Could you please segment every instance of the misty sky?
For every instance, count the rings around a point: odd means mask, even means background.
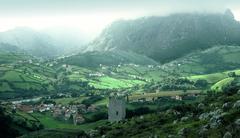
[[[100,32],[105,26],[109,24],[113,21],[119,19],[132,19],[143,16],[160,15],[164,15],[177,12],[188,12],[192,11],[199,12],[224,12],[224,10],[228,8],[232,10],[237,20],[240,20],[240,4],[239,0],[171,0],[0,0],[0,31],[4,31],[18,26],[26,26],[31,27],[35,29],[42,29],[52,27],[70,27],[78,29],[85,32],[92,33]]]

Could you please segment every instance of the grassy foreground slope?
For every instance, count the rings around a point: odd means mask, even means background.
[[[238,104],[239,103],[240,95],[238,91],[240,85],[235,87],[229,91],[225,91],[224,93],[208,93],[200,100],[194,102],[177,104],[162,110],[161,111],[133,117],[117,123],[107,123],[103,121],[98,122],[87,125],[78,126],[80,130],[85,130],[87,136],[96,138],[104,136],[104,137],[108,138],[117,137],[115,138],[130,137],[136,138],[143,137],[141,138],[156,137],[185,137],[189,138],[208,137],[223,137],[226,133],[230,133],[234,137],[238,137],[240,133],[239,128],[239,117],[240,112]],[[75,133],[69,133],[68,131],[76,132],[78,129],[70,129],[61,126],[49,124],[49,127],[54,129],[47,129],[22,136],[25,137],[56,137],[53,135],[60,136],[72,134],[68,137],[74,137],[78,135]],[[45,124],[50,123],[50,121],[45,121]],[[91,132],[94,132],[94,134],[90,136]],[[94,129],[94,131],[90,131],[90,129]],[[42,118],[43,120],[46,118]],[[58,129],[63,128],[65,129]]]
[[[141,137],[145,138],[146,137],[185,137],[189,138],[208,137],[223,137],[226,132],[228,132],[234,137],[238,137],[240,133],[239,128],[239,117],[240,112],[238,107],[236,105],[239,101],[240,95],[234,90],[227,92],[214,94],[210,93],[200,102],[189,104],[184,104],[178,105],[168,110],[157,113],[150,114],[139,117],[135,117],[130,119],[125,122],[119,123],[114,123],[110,125],[106,126],[98,127],[99,135],[94,137],[101,137],[103,134],[107,137],[132,137],[136,138]],[[222,106],[226,103],[230,103],[228,107]]]
[[[21,136],[21,138],[37,138],[35,137],[40,138],[63,138],[67,137],[68,138],[85,137],[87,136],[85,132],[81,130],[77,129],[76,130],[72,129],[50,129],[48,130],[43,130],[37,131],[27,135]]]

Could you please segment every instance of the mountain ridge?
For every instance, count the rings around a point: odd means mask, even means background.
[[[103,31],[101,35],[89,44],[87,51],[107,51],[116,50],[130,51],[147,56],[161,63],[165,63],[185,55],[196,50],[209,48],[215,45],[240,45],[240,27],[240,23],[234,19],[232,12],[228,10],[223,14],[218,13],[214,14],[189,13],[173,14],[168,16],[160,17],[157,16],[151,17],[140,18],[135,20],[123,20],[117,21],[113,23]]]

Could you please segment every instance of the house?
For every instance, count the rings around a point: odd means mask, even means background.
[[[170,97],[173,99],[182,101],[182,96],[177,95],[175,96]]]
[[[72,114],[70,110],[66,110],[64,116],[64,118],[65,120],[69,120]]]
[[[62,67],[67,68],[69,66],[67,64],[63,64]]]
[[[72,72],[72,68],[69,64],[66,68],[66,72]]]
[[[46,109],[45,107],[40,107],[39,110],[39,112],[43,112],[47,110]]]
[[[41,104],[38,108],[39,112],[43,112],[48,111],[54,107],[54,105],[52,104]]]
[[[85,120],[81,114],[76,113],[76,114],[73,115],[73,121],[74,125],[81,124],[85,121]]]
[[[12,105],[12,109],[15,110],[16,110],[17,106],[16,108],[16,105]],[[2,103],[1,104],[2,106]]]
[[[82,113],[86,113],[87,111],[86,105],[82,104],[78,104],[80,105],[77,105],[78,111]]]
[[[63,116],[63,111],[59,108],[55,108],[57,109],[54,109],[53,113],[53,117],[54,117],[58,118]]]
[[[69,108],[71,113],[76,113],[78,111],[78,107],[75,105],[71,105],[73,106],[69,106],[71,107]]]
[[[18,105],[18,107],[17,108],[22,111],[28,113],[33,113],[33,107],[30,105]]]
[[[80,74],[80,72],[76,71],[72,72],[75,74]]]
[[[91,73],[90,72],[89,77],[100,77],[104,76],[104,74],[99,72],[95,72],[97,73]]]
[[[144,99],[146,100],[144,101],[150,102],[155,100],[155,98],[153,97],[148,97]]]
[[[102,70],[106,70],[108,68],[104,66],[100,68],[102,68]]]
[[[153,68],[155,66],[151,65],[148,65],[148,68]]]
[[[96,112],[97,110],[95,105],[92,105],[87,108],[87,112]]]
[[[28,59],[28,63],[31,64],[34,62],[30,59],[29,61]]]

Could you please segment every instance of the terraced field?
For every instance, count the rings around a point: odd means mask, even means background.
[[[224,87],[229,86],[227,85],[231,85],[229,84],[235,79],[232,77],[228,77],[230,78],[226,78],[222,80],[221,80],[214,84],[211,88],[211,90],[213,90],[217,92],[222,92]]]
[[[178,72],[185,76],[194,75],[199,74],[197,75],[211,74],[209,73],[222,72],[228,70],[233,70],[239,68],[240,68],[240,59],[239,61],[240,53],[240,47],[238,46],[226,46],[222,45],[220,46],[215,46],[211,48],[207,49],[203,51],[197,51],[190,54],[184,57],[180,58],[165,65],[164,66],[170,70],[173,70]]]
[[[136,85],[140,85],[145,83],[144,81],[127,79],[119,79],[108,77],[101,77],[96,80],[94,80],[90,81],[90,85],[96,88],[102,89],[106,89],[127,88],[132,87]]]
[[[162,79],[167,76],[167,72],[155,67],[156,68],[151,68],[147,66],[131,65],[124,65],[120,66],[107,66],[100,68],[85,68],[74,66],[72,66],[72,72],[66,77],[72,82],[89,82],[90,86],[92,86],[98,89],[110,89],[125,88],[129,88],[138,85],[142,85],[152,80],[158,81]],[[92,74],[100,74],[100,76],[89,76]],[[76,85],[71,86],[76,89],[78,89]]]
[[[234,72],[238,75],[240,75],[240,70],[220,71],[224,69],[208,60],[217,58],[221,53],[223,56],[223,60],[229,68],[237,67],[238,62],[237,58],[239,54],[240,48],[233,46],[220,46],[218,47],[214,47],[201,52],[196,52],[197,54],[187,56],[177,60],[163,65],[158,64],[150,65],[138,65],[130,63],[128,64],[122,64],[109,66],[100,64],[93,67],[85,66],[79,66],[78,64],[68,65],[69,68],[64,67],[63,61],[58,61],[59,63],[51,67],[46,65],[56,62],[50,61],[46,63],[39,63],[37,60],[32,63],[24,63],[1,65],[0,68],[0,97],[13,97],[22,93],[30,92],[34,94],[43,92],[44,93],[57,92],[57,90],[61,90],[69,92],[84,92],[84,88],[91,86],[92,88],[105,90],[108,89],[122,89],[131,88],[137,86],[142,86],[150,82],[160,82],[171,76],[178,77],[185,77],[195,82],[198,80],[206,80],[210,86],[218,82],[216,85],[223,84],[221,80],[228,78],[228,72]],[[205,70],[210,67],[218,71],[213,73],[205,73],[210,71]],[[25,60],[25,57],[21,58]],[[33,57],[32,60],[36,60]],[[215,89],[218,86],[212,88]]]
[[[25,63],[20,66],[18,66],[22,64],[10,65],[1,65],[0,72],[0,97],[3,98],[14,98],[14,97],[22,94],[23,95],[29,92],[29,94],[41,91],[49,92],[54,91],[55,87],[51,84],[55,79],[52,77],[54,73],[54,71],[53,70],[43,66],[39,66],[32,64],[27,64]]]
[[[20,53],[4,52],[0,51],[0,64],[4,64],[15,63],[20,61],[29,60],[27,59],[32,59],[32,57],[26,54]]]

